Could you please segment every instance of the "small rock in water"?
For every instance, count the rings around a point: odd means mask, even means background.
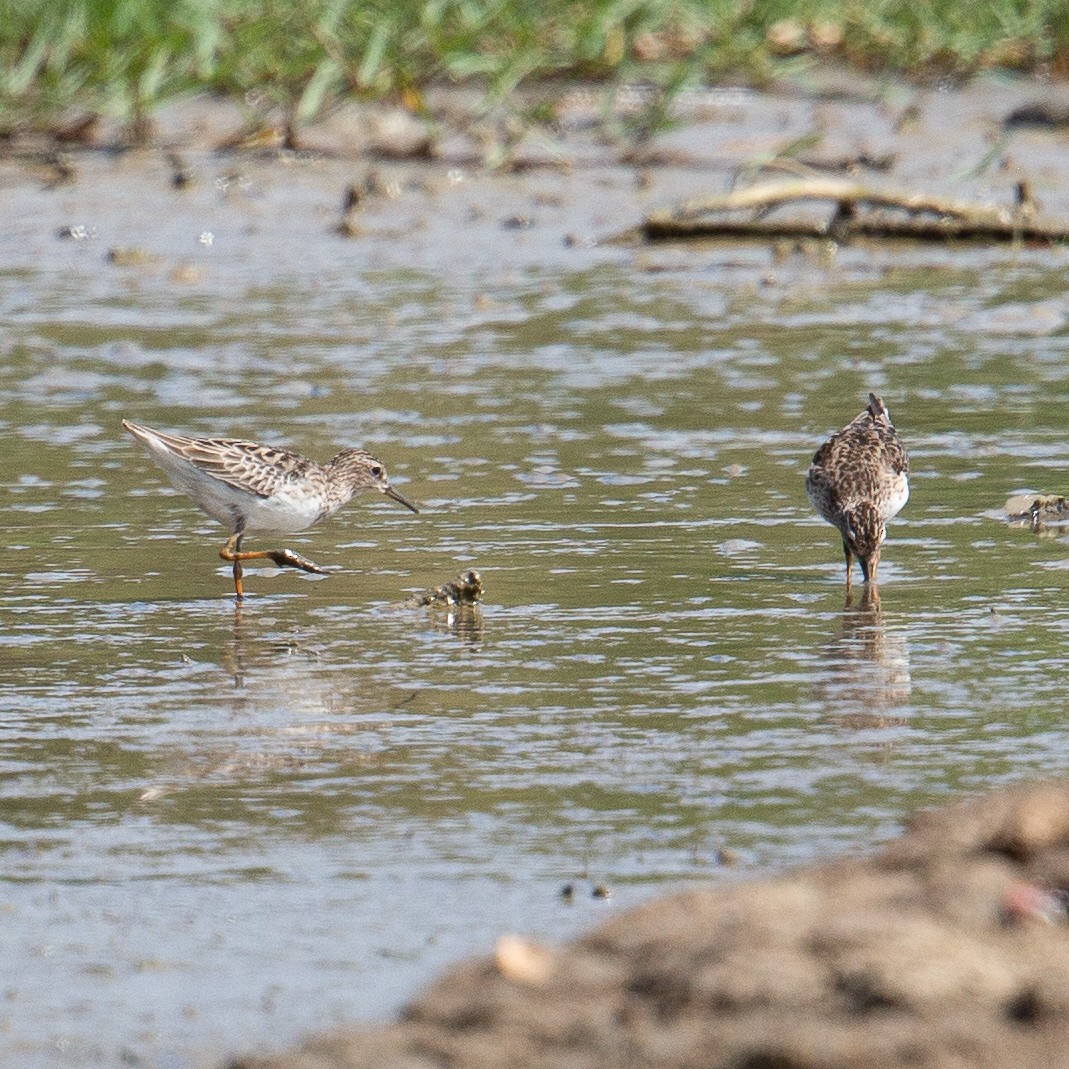
[[[354,184],[350,184],[345,191],[343,199],[341,219],[335,229],[340,235],[348,237],[357,236],[361,231],[356,217],[362,208],[363,196],[359,187]]]
[[[58,238],[79,241],[97,237],[96,228],[79,224],[64,226],[55,232]]]
[[[156,258],[144,248],[136,247],[115,247],[110,249],[107,254],[107,260],[111,263],[123,267],[132,267],[145,266],[154,262]]]
[[[166,158],[171,170],[171,187],[177,190],[183,190],[191,188],[195,182],[195,178],[192,172],[178,154],[174,152],[168,152]]]

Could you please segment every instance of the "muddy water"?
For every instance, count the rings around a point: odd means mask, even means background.
[[[23,1065],[197,1065],[344,1020],[384,1018],[441,967],[513,930],[563,938],[663,889],[867,847],[911,808],[1019,777],[1069,771],[1063,695],[1069,541],[1007,526],[993,514],[1012,491],[1068,489],[1065,251],[800,250],[776,262],[766,248],[633,249],[560,240],[626,222],[639,210],[628,171],[596,171],[582,195],[556,174],[497,181],[432,174],[368,214],[364,237],[343,241],[329,229],[345,166],[251,164],[236,178],[205,157],[197,190],[177,196],[158,161],[91,160],[76,187],[48,190],[26,177],[10,183],[16,217],[0,267],[3,581],[0,585],[0,892],[8,973],[0,1006],[0,1060]],[[123,415],[176,431],[256,437],[325,458],[343,443],[373,448],[421,515],[368,499],[288,544],[330,570],[326,577],[250,568],[247,603],[237,611],[216,553],[222,532],[178,494],[118,425]],[[838,540],[809,510],[801,483],[814,446],[858,411],[869,388],[882,392],[913,455],[913,496],[885,547],[880,605],[845,602]],[[488,591],[480,611],[458,614],[410,607],[405,599],[475,566]],[[143,248],[146,262],[118,267],[104,256],[111,247]],[[54,237],[67,224],[88,227],[81,241]]]

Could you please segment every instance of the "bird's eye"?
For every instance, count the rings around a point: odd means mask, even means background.
[[[373,477],[377,479],[382,477],[383,473],[383,469],[380,465],[375,465],[370,468],[370,473]]]

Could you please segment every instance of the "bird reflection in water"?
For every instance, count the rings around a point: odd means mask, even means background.
[[[375,764],[386,751],[394,713],[416,700],[419,691],[395,691],[387,697],[379,687],[368,688],[367,679],[377,670],[356,671],[342,678],[329,650],[294,626],[281,631],[277,616],[265,617],[262,611],[247,613],[240,602],[235,603],[232,634],[222,645],[222,666],[232,685],[229,701],[231,715],[241,727],[233,735],[233,745],[222,744],[215,733],[197,741],[186,754],[174,753],[166,769],[139,796],[143,803],[192,787],[258,781],[268,776],[315,775],[334,762],[345,766]],[[424,609],[433,628],[472,645],[483,638],[483,621],[479,601],[484,590],[479,573],[471,569],[443,585],[396,606],[401,610]]]
[[[900,631],[887,631],[881,610],[878,588],[865,587],[859,600],[847,594],[839,633],[827,644],[824,661],[827,666],[818,687],[831,713],[830,721],[841,726],[861,729],[865,728],[903,726],[908,720],[893,713],[909,701],[912,686],[906,635]]]
[[[388,752],[395,719],[393,714],[415,700],[417,691],[368,685],[376,670],[341,673],[314,633],[309,635],[275,617],[265,620],[262,612],[244,613],[239,605],[234,612],[232,634],[222,642],[221,664],[183,660],[198,675],[189,678],[191,700],[226,709],[230,717],[214,718],[210,727],[195,726],[161,758],[139,798],[144,804],[179,792],[203,789],[225,792],[237,785],[256,786],[272,780],[335,775],[338,768],[377,767]],[[323,820],[337,817],[324,810]]]

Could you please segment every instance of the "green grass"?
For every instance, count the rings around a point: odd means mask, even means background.
[[[985,67],[997,66],[1069,76],[1069,4],[1064,0],[678,0],[552,0],[536,5],[524,0],[0,0],[0,128],[41,126],[89,113],[117,115],[128,124],[132,141],[147,137],[153,108],[178,95],[207,90],[229,95],[247,107],[251,120],[273,116],[290,136],[344,98],[397,99],[418,113],[428,86],[443,82],[478,84],[489,106],[508,99],[517,86],[559,84],[561,79],[594,80],[610,84],[641,80],[662,87],[661,102],[686,85],[726,78],[761,83],[785,71],[832,59],[870,70],[963,77]]]

